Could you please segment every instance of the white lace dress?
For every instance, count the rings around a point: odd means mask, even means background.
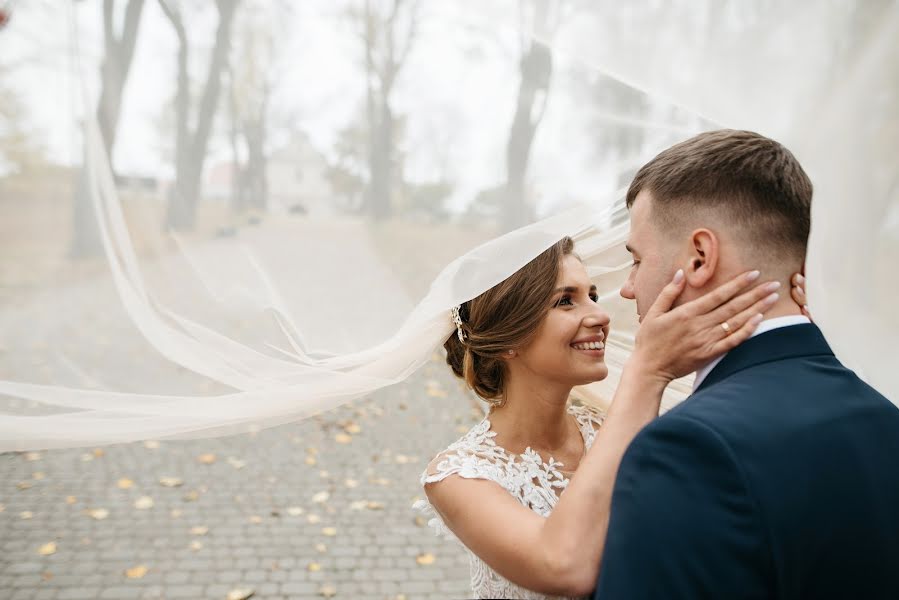
[[[422,485],[441,481],[450,475],[494,481],[505,489],[523,505],[545,518],[550,514],[569,480],[558,469],[564,465],[551,459],[545,464],[537,452],[528,447],[521,455],[511,454],[494,442],[495,433],[492,429],[487,417],[438,455],[437,459],[421,476]],[[469,554],[473,595],[478,598],[503,598],[533,600],[547,600],[555,597],[528,590],[509,581],[492,569],[467,548]],[[597,428],[605,416],[594,408],[569,405],[568,412],[575,416],[587,450],[591,447]],[[458,541],[425,498],[412,506],[430,517],[429,525],[435,529],[437,534]]]

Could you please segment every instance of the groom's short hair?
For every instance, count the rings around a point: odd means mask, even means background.
[[[675,231],[691,223],[690,216],[710,210],[717,213],[746,239],[781,255],[785,251],[795,258],[804,258],[809,235],[812,183],[793,154],[780,143],[753,132],[736,130],[718,130],[700,134],[663,151],[639,170],[629,188],[626,198],[627,208],[631,207],[640,191],[647,190],[652,196],[651,217],[666,230]]]

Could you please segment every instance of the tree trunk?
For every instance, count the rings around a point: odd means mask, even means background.
[[[113,19],[114,13],[114,0],[105,0],[103,7],[104,35],[104,56],[100,71],[101,79],[101,90],[96,115],[102,139],[111,169],[124,88],[129,74],[134,52],[144,0],[129,0],[125,12],[124,22],[121,35],[116,37]],[[97,215],[89,193],[86,169],[87,152],[85,147],[83,166],[77,180],[74,198],[73,235],[70,250],[71,255],[77,257],[95,256],[102,252]]]
[[[525,224],[530,217],[525,192],[525,182],[533,139],[544,112],[552,69],[552,58],[550,50],[544,45],[536,41],[531,43],[520,64],[521,78],[515,114],[511,125],[507,147],[507,173],[502,226],[509,231]],[[535,112],[535,105],[540,91],[543,92],[542,103]]]
[[[215,44],[203,93],[198,109],[196,129],[190,133],[187,124],[189,85],[187,74],[187,41],[180,15],[168,9],[164,2],[160,3],[175,28],[179,38],[179,71],[177,101],[176,181],[169,199],[166,220],[168,226],[177,231],[187,231],[195,228],[197,206],[201,190],[201,181],[205,157],[221,87],[221,77],[228,58],[232,22],[238,0],[217,0],[219,19]]]

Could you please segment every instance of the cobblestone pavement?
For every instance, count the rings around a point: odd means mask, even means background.
[[[438,355],[408,381],[309,420],[250,434],[194,441],[152,441],[95,448],[0,454],[0,600],[46,600],[164,598],[242,598],[240,590],[265,600],[315,598],[458,598],[470,595],[467,558],[458,544],[438,538],[410,506],[422,493],[417,479],[430,458],[479,419],[482,413],[464,393]],[[34,305],[4,311],[0,317],[7,353],[0,346],[0,378],[58,382],[59,360],[39,360],[14,352],[8,340],[23,341],[25,322],[37,327],[35,346],[45,346],[46,322],[21,319]],[[78,318],[71,308],[61,314],[67,319]]]

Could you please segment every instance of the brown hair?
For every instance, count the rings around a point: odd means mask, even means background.
[[[464,380],[484,400],[503,400],[506,373],[503,353],[524,346],[531,340],[549,309],[549,302],[554,292],[560,269],[562,257],[573,254],[574,241],[566,236],[499,284],[459,307],[465,341],[461,343],[455,331],[444,344],[447,354],[446,361],[456,375]]]
[[[651,218],[668,232],[677,231],[697,208],[718,211],[753,248],[767,248],[781,257],[785,251],[790,256],[804,259],[810,227],[812,184],[794,155],[778,142],[749,131],[719,130],[700,134],[663,151],[640,169],[629,187],[626,198],[627,207],[631,208],[640,191],[646,190],[652,194]]]

